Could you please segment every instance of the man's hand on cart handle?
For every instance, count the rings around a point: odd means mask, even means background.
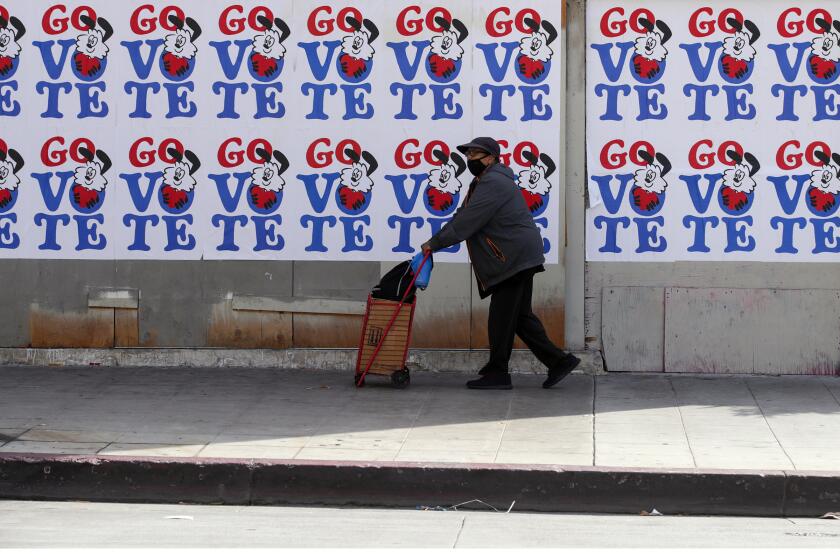
[[[427,254],[432,253],[432,249],[428,242],[425,242],[421,247],[422,253]]]

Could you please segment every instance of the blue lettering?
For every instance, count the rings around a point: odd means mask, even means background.
[[[0,217],[0,249],[16,249],[20,244],[20,238],[18,234],[11,231],[11,224],[17,224],[17,216],[15,213],[11,213],[1,216]]]
[[[756,246],[756,242],[753,236],[747,234],[746,226],[753,226],[753,216],[745,216],[743,217],[723,217],[722,220],[726,226],[727,236],[727,245],[723,252],[727,253],[739,251],[746,252],[752,252]]]
[[[334,84],[317,84],[308,82],[301,85],[301,90],[304,95],[308,97],[310,92],[314,93],[313,100],[313,111],[305,117],[308,119],[328,120],[328,117],[324,111],[324,95],[326,91],[331,95],[335,95],[339,88]]]
[[[59,223],[64,226],[70,225],[70,216],[66,214],[51,215],[43,213],[36,213],[34,219],[36,226],[45,225],[45,239],[44,243],[38,246],[38,250],[51,250],[56,251],[61,250],[61,246],[57,242],[57,227]]]
[[[244,189],[251,179],[251,173],[245,172],[232,174],[209,174],[208,178],[215,182],[221,203],[226,211],[231,213],[236,211]],[[235,192],[231,192],[229,185],[229,181],[232,175],[237,181]]]
[[[97,224],[104,225],[104,215],[100,214],[86,216],[72,216],[77,223],[78,235],[78,243],[75,249],[78,251],[87,250],[96,250],[100,251],[106,248],[107,242],[105,236],[99,233],[97,228]]]
[[[680,44],[679,47],[685,50],[692,70],[697,80],[704,83],[708,78],[712,69],[714,66],[717,52],[724,44],[720,41],[715,42],[711,42],[691,44]],[[707,48],[709,53],[704,64],[700,59],[700,50],[701,46]]]
[[[238,76],[247,51],[252,46],[252,41],[248,40],[238,40],[236,41],[210,41],[209,45],[216,50],[219,61],[223,71],[228,80],[234,80]],[[234,44],[237,46],[238,50],[235,62],[230,55],[230,46]]]
[[[188,251],[196,248],[196,241],[195,237],[187,232],[186,226],[193,224],[193,215],[185,215],[183,216],[161,216],[166,226],[167,238],[168,242],[164,249],[167,252],[178,250],[184,250]]]
[[[303,215],[301,218],[301,225],[308,230],[310,223],[312,226],[312,243],[304,249],[307,252],[327,252],[328,248],[323,244],[324,232],[324,225],[326,224],[331,228],[336,226],[337,220],[335,216],[325,216]]]
[[[620,78],[622,71],[625,66],[628,54],[634,47],[634,42],[621,42],[614,45],[609,43],[605,44],[592,44],[591,46],[598,54],[605,74],[610,82],[617,82]],[[619,58],[617,62],[613,63],[612,51],[613,45],[619,49]]]
[[[439,85],[431,84],[429,87],[433,94],[433,99],[435,111],[432,116],[432,120],[449,119],[458,119],[462,118],[464,113],[463,108],[460,104],[454,101],[454,95],[460,93],[460,84],[456,84],[447,85]],[[447,111],[447,109],[454,109],[454,111]]]
[[[256,237],[256,244],[254,248],[255,251],[264,251],[268,250],[275,251],[279,251],[283,249],[285,244],[283,237],[277,232],[278,228],[282,223],[282,217],[278,215],[270,216],[252,216],[251,219],[255,225]]]
[[[516,89],[514,85],[495,86],[488,84],[481,84],[479,87],[479,94],[483,97],[491,96],[491,107],[490,111],[483,119],[489,121],[493,120],[498,121],[506,121],[507,119],[502,111],[502,105],[503,95],[506,94],[510,97],[516,94]]]
[[[634,174],[618,174],[620,175],[591,176],[592,180],[595,181],[598,186],[602,199],[607,210],[611,214],[616,214],[620,208],[622,202],[627,188],[629,184],[634,178]],[[619,179],[619,190],[617,195],[613,196],[611,185],[613,178]]]
[[[59,180],[59,187],[57,191],[52,190],[52,184],[53,173],[32,173],[31,176],[37,180],[45,204],[50,212],[54,212],[58,210],[69,182],[74,176],[74,171],[67,171],[65,172],[58,172],[54,174]]]
[[[707,217],[686,215],[683,219],[683,224],[685,228],[690,229],[693,224],[695,228],[694,243],[688,249],[689,252],[695,252],[706,253],[710,252],[710,248],[706,244],[706,226],[710,225],[713,229],[719,225],[719,219],[714,216]]]
[[[756,114],[756,109],[754,105],[747,102],[748,94],[753,94],[753,88],[752,84],[740,85],[742,86],[726,85],[722,86],[727,98],[728,112],[725,121],[738,120],[751,120],[755,118]],[[746,108],[746,112],[739,111]]]
[[[79,90],[80,102],[80,111],[78,115],[78,119],[87,118],[103,118],[107,116],[109,112],[109,108],[106,102],[100,100],[100,92],[106,92],[106,86],[105,81],[91,84],[76,84],[76,88]]]
[[[155,39],[157,40],[137,41],[122,41],[120,44],[127,49],[131,61],[135,72],[139,79],[144,80],[148,79],[157,57],[157,51],[166,44],[164,39]],[[149,56],[144,60],[141,53],[141,48],[145,43],[149,48]]]
[[[667,242],[665,238],[658,235],[658,230],[656,226],[664,227],[664,217],[659,216],[651,218],[632,218],[637,227],[639,245],[635,253],[658,252],[664,252],[667,248]],[[659,244],[655,244],[658,240]]]
[[[159,83],[142,83],[130,81],[124,85],[125,92],[130,95],[135,91],[137,92],[135,110],[128,116],[131,118],[141,118],[148,119],[152,117],[148,110],[148,95],[149,91],[156,94],[160,91],[161,87]]]
[[[371,221],[370,216],[360,216],[358,217],[339,217],[344,227],[345,244],[341,251],[345,253],[355,251],[370,252],[373,248],[373,238],[364,234],[364,225],[370,226]]]
[[[840,94],[840,85],[826,86],[820,87],[811,85],[811,89],[814,93],[816,106],[815,121],[828,120],[840,120],[840,103],[838,103],[837,98]]]
[[[374,110],[372,105],[365,102],[364,93],[370,94],[372,90],[371,83],[356,85],[341,85],[341,89],[344,91],[345,101],[345,113],[343,120],[358,119],[371,119],[374,115]],[[365,112],[358,112],[361,108]]]
[[[336,40],[334,41],[326,41],[322,43],[327,49],[327,55],[323,62],[318,55],[318,49],[322,42],[308,42],[310,43],[299,42],[298,46],[304,49],[307,59],[309,65],[314,77],[319,81],[323,81],[326,77],[335,52],[341,45],[341,41]]]
[[[836,228],[840,227],[840,218],[835,217],[824,219],[815,219],[813,218],[809,220],[814,227],[815,243],[814,249],[812,250],[813,254],[828,253],[840,253],[840,242],[835,234]]]
[[[704,85],[686,84],[683,89],[685,96],[691,98],[693,92],[695,95],[695,112],[687,118],[690,120],[700,120],[707,121],[711,119],[706,110],[707,94],[711,93],[712,96],[716,96],[719,92],[719,87],[716,85]]]
[[[701,194],[700,189],[700,183],[701,175],[680,175],[679,178],[686,184],[693,204],[697,212],[702,213],[706,212],[714,195],[717,183],[723,178],[723,174],[717,173],[715,174],[705,174],[701,176],[707,181],[707,188],[705,194]]]
[[[796,175],[791,177],[796,181],[796,188],[794,194],[790,197],[787,184],[791,176],[768,176],[767,179],[774,185],[779,202],[785,214],[792,215],[795,211],[802,194],[804,187],[810,180],[810,175]]]
[[[140,186],[140,182],[141,174],[120,174],[119,177],[124,180],[128,188],[128,191],[135,207],[140,212],[145,212],[148,208],[156,188],[157,183],[163,179],[163,172],[156,172],[152,173],[145,173],[141,175],[147,179],[147,187],[144,193]]]
[[[409,176],[405,175],[384,175],[385,179],[389,181],[393,188],[396,199],[401,211],[407,215],[413,212],[418,196],[426,179],[428,178],[428,174],[411,174],[410,176],[413,181],[412,195],[408,195],[405,184],[406,180]]]
[[[395,115],[395,119],[416,120],[418,116],[412,111],[414,94],[416,92],[420,95],[424,94],[426,90],[426,86],[422,84],[410,84],[392,83],[390,87],[390,91],[393,96],[398,96],[402,94],[401,112]]]
[[[659,103],[659,95],[664,95],[665,89],[664,83],[650,86],[642,86],[638,85],[633,87],[637,92],[639,101],[639,115],[636,120],[638,121],[649,120],[664,120],[668,114],[667,106]],[[655,111],[661,107],[660,112]]]
[[[542,85],[540,86],[519,86],[519,90],[521,91],[523,96],[524,110],[522,121],[538,120],[545,121],[552,119],[552,110],[550,106],[544,103],[544,97],[540,93],[547,95],[551,92],[548,85]]]
[[[157,226],[160,220],[158,216],[154,215],[144,215],[126,214],[123,218],[123,224],[130,228],[134,224],[134,241],[128,248],[129,251],[150,251],[150,247],[146,242],[146,231],[147,225]]]
[[[609,120],[620,121],[624,118],[618,113],[618,98],[620,94],[626,97],[630,95],[632,88],[628,85],[610,86],[606,84],[597,84],[594,89],[596,96],[601,97],[606,96],[607,105],[605,113],[599,117],[602,120]]]
[[[70,82],[56,83],[52,83],[41,81],[36,84],[36,90],[39,95],[43,95],[46,91],[48,95],[47,110],[41,114],[41,118],[54,118],[59,119],[63,118],[63,114],[59,111],[59,101],[61,93],[69,93],[73,90]]]
[[[413,225],[419,230],[423,227],[424,221],[422,217],[399,216],[393,215],[388,217],[387,224],[392,229],[397,229],[399,242],[396,246],[392,248],[392,252],[401,253],[414,253],[415,250],[411,243],[411,226]]]
[[[168,91],[169,111],[166,116],[167,119],[171,119],[181,117],[191,118],[197,115],[197,107],[195,103],[189,101],[187,94],[194,91],[194,82],[188,82],[182,84],[164,83],[163,87]]]
[[[335,184],[340,178],[340,173],[325,173],[320,175],[316,174],[305,175],[300,174],[296,177],[303,182],[310,202],[316,213],[323,213],[329,200],[332,190]],[[319,177],[326,181],[326,185],[323,194],[319,193],[317,184]]]
[[[248,222],[247,217],[243,215],[233,216],[228,216],[221,214],[214,214],[211,219],[211,224],[215,227],[223,226],[223,242],[215,248],[219,251],[229,251],[236,252],[240,250],[239,246],[235,242],[235,230],[237,225],[244,227]]]
[[[799,72],[806,52],[810,50],[811,42],[800,42],[802,43],[784,44],[768,44],[768,48],[775,52],[778,62],[779,68],[784,78],[788,82],[794,82]],[[797,50],[795,62],[791,63],[788,56],[787,51],[792,46]]]
[[[212,87],[213,92],[216,96],[223,92],[223,111],[217,114],[217,118],[234,119],[239,119],[240,115],[236,111],[236,93],[247,93],[249,86],[245,83],[235,83],[227,84],[223,82],[215,82]]]
[[[76,42],[73,38],[56,41],[33,41],[32,44],[39,49],[46,71],[52,80],[58,80],[62,74],[64,68],[71,48],[74,48]],[[57,43],[61,49],[60,55],[57,61],[53,55],[53,46]]]
[[[495,82],[502,82],[504,79],[510,65],[511,60],[515,51],[518,50],[519,42],[505,42],[503,43],[477,44],[475,45],[483,53],[489,73]],[[503,47],[505,55],[503,62],[500,63],[496,55],[496,51],[499,46]]]
[[[771,88],[771,92],[774,97],[778,97],[782,93],[783,103],[783,110],[781,114],[776,117],[776,120],[783,121],[798,121],[799,119],[795,112],[795,98],[797,93],[804,98],[807,94],[807,87],[803,85],[791,86],[786,86],[779,84],[774,84]]]
[[[279,100],[279,95],[283,90],[283,86],[280,82],[275,84],[253,84],[252,87],[255,90],[257,110],[254,116],[255,119],[263,119],[268,118],[277,119],[282,118],[285,114],[285,107]]]
[[[14,117],[19,115],[21,111],[20,103],[12,99],[12,92],[18,92],[18,81],[8,81],[10,82],[0,83],[0,116]]]
[[[409,81],[414,80],[423,60],[425,51],[430,46],[430,41],[412,41],[411,44],[415,50],[415,54],[413,62],[408,61],[407,49],[410,42],[389,42],[385,45],[393,50],[401,74],[404,80]]]
[[[780,246],[774,250],[776,253],[785,254],[797,254],[798,250],[794,245],[793,241],[795,228],[805,229],[807,225],[806,218],[791,218],[773,217],[770,222],[771,226],[774,230],[782,229],[782,242]]]
[[[630,219],[626,217],[620,217],[596,216],[594,220],[595,227],[600,230],[606,227],[605,236],[605,244],[599,250],[600,253],[621,253],[622,249],[617,246],[617,234],[619,225],[626,230],[630,225]]]

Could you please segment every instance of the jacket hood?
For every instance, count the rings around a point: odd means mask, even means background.
[[[489,168],[486,173],[488,175],[494,173],[499,173],[512,180],[513,180],[515,176],[511,168],[501,163],[496,163]]]

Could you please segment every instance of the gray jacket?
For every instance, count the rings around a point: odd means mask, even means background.
[[[510,168],[500,163],[496,163],[486,170],[451,220],[428,242],[434,252],[465,240],[479,286],[485,291],[522,271],[542,265],[545,261],[543,251],[543,239],[514,180],[514,174]]]

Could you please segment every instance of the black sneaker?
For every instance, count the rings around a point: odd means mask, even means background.
[[[542,386],[543,388],[547,389],[552,387],[561,381],[579,365],[581,360],[572,354],[567,354],[559,363],[549,370],[548,377],[544,382]]]
[[[487,374],[478,379],[468,381],[466,385],[469,389],[504,390],[508,390],[512,389],[511,378],[509,374]]]

